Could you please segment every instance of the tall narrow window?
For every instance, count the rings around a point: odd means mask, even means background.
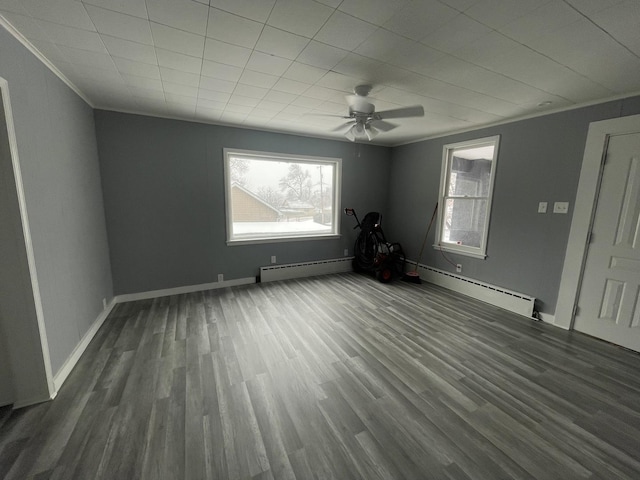
[[[499,136],[445,145],[443,151],[442,175],[440,188],[438,236],[438,248],[481,258],[485,258],[494,179],[499,142]]]
[[[334,237],[339,234],[339,204],[341,160],[334,158],[301,156],[241,150],[224,149],[227,229],[227,243],[253,243]]]

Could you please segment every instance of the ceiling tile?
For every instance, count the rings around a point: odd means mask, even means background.
[[[267,74],[253,71],[245,69],[240,78],[238,82],[247,85],[265,88],[271,88],[278,80],[277,76]]]
[[[411,47],[416,42],[382,28],[379,28],[368,38],[354,50],[355,53],[384,62],[390,60],[393,56],[393,52],[403,50]]]
[[[167,82],[190,86],[193,87],[198,87],[200,82],[200,75],[192,73],[189,73],[164,67],[160,67],[160,73],[163,83]]]
[[[324,87],[318,85],[314,85],[304,92],[304,95],[309,97],[318,99],[326,101],[328,100],[335,101],[341,101],[344,97],[344,92]]]
[[[8,12],[23,15],[29,15],[29,14],[24,5],[23,0],[0,0],[0,11]]]
[[[613,37],[628,48],[638,56],[640,56],[640,4],[637,0],[632,0],[601,11],[590,18],[607,32],[614,32]]]
[[[449,22],[443,25],[438,29],[421,40],[422,43],[440,51],[451,53],[473,43],[491,32],[490,28],[471,18],[465,15],[458,15]]]
[[[530,12],[505,25],[499,29],[500,32],[509,37],[520,42],[525,43],[547,35],[564,28],[569,25],[584,18],[573,8],[564,1],[560,0],[554,0]]]
[[[150,24],[153,37],[156,46],[168,50],[192,56],[202,56],[204,48],[205,38],[206,37],[152,22]]]
[[[359,18],[367,22],[380,26],[385,23],[398,13],[400,9],[406,6],[410,0],[345,0],[340,3],[339,10],[346,13]]]
[[[294,101],[299,96],[295,94],[271,90],[265,95],[264,99],[270,101],[281,103],[287,105]]]
[[[79,28],[95,32],[95,28],[82,3],[75,0],[23,0],[22,3],[26,11],[35,18],[72,27]]]
[[[127,74],[122,74],[122,77],[126,84],[137,88],[150,90],[154,90],[162,92],[164,91],[163,86],[161,80],[143,77]]]
[[[197,98],[192,96],[187,96],[178,94],[170,93],[165,92],[165,96],[167,104],[178,104],[187,106],[191,106],[195,107],[197,104]]]
[[[81,0],[83,4],[88,4],[100,7],[121,13],[138,17],[148,19],[147,10],[145,0]]]
[[[146,0],[147,8],[150,20],[159,23],[182,30],[200,35],[205,35],[208,16],[209,7],[205,5],[189,0]]]
[[[310,84],[314,84],[326,74],[328,70],[319,68],[297,62],[293,62],[291,65],[283,75],[286,78]]]
[[[165,93],[169,93],[177,95],[190,96],[196,98],[198,94],[198,88],[196,87],[179,84],[163,81],[163,88]]]
[[[323,103],[323,100],[318,99],[301,95],[294,100],[291,104],[296,106],[303,107],[307,109],[314,108]]]
[[[58,47],[70,63],[100,68],[107,70],[115,70],[116,68],[112,58],[106,53],[100,53],[59,45]]]
[[[266,95],[269,90],[265,88],[241,84],[237,84],[233,94],[254,98],[261,99]]]
[[[218,41],[213,39],[207,38],[205,44],[204,58],[208,60],[216,62],[244,68],[251,54],[251,50],[246,48]]]
[[[274,90],[281,91],[294,94],[301,94],[308,89],[312,85],[305,83],[296,81],[284,78],[281,78],[273,87]]]
[[[48,41],[30,40],[30,43],[44,56],[66,75],[65,69],[69,70],[73,70],[73,65],[69,63],[64,55],[57,45]]]
[[[443,4],[436,0],[422,0],[420,1],[412,1],[384,24],[384,27],[400,35],[416,40],[420,40],[457,16],[459,12]]]
[[[275,0],[211,0],[209,3],[211,7],[214,7],[242,17],[264,23],[267,19],[275,3]]]
[[[26,16],[9,12],[2,12],[2,14],[8,22],[29,40],[52,42],[51,38],[47,35],[42,27],[43,21],[35,19],[29,16]]]
[[[510,39],[498,32],[493,31],[485,35],[476,39],[471,43],[467,44],[453,52],[456,57],[473,63],[479,65],[484,65],[485,62],[489,63],[497,56],[507,54],[522,46],[519,43]]]
[[[209,12],[209,19],[207,29],[207,36],[218,40],[248,48],[254,47],[263,28],[263,24],[217,9],[211,8]]]
[[[254,51],[247,63],[245,68],[267,74],[280,76],[287,70],[292,63],[292,61],[287,59]]]
[[[161,101],[165,99],[163,91],[153,90],[135,87],[128,87],[132,95],[138,97]]]
[[[492,28],[499,28],[532,11],[550,0],[482,0],[465,10],[465,14],[478,21]]]
[[[286,107],[286,104],[266,100],[262,100],[258,105],[256,108],[273,112],[277,113],[278,112],[279,112]]]
[[[391,56],[389,63],[408,70],[427,75],[433,69],[432,64],[447,54],[438,51],[420,43],[415,43],[410,46],[391,50]]]
[[[244,106],[253,107],[257,106],[260,101],[259,99],[251,98],[233,94],[229,100],[230,104],[240,105]]]
[[[334,9],[310,0],[277,0],[275,5],[267,22],[271,26],[296,34],[311,38],[317,33],[334,11]]]
[[[200,88],[208,90],[216,91],[231,94],[236,86],[235,82],[224,81],[226,80],[217,79],[209,77],[201,76],[200,83]]]
[[[244,114],[248,114],[253,110],[253,106],[246,106],[242,105],[234,104],[230,102],[226,105],[225,110],[225,112],[231,112]]]
[[[355,86],[366,82],[367,79],[357,78],[332,71],[326,74],[317,84],[317,85],[336,90],[339,90],[346,93],[352,93]]]
[[[202,58],[193,57],[170,51],[158,48],[156,48],[156,52],[159,65],[165,67],[184,71],[190,73],[200,74],[202,65]]]
[[[266,25],[263,30],[257,43],[255,49],[261,52],[293,60],[296,58],[309,43],[309,39],[304,37],[280,30]]]
[[[223,80],[234,82],[238,81],[243,71],[242,68],[210,61],[204,59],[202,67],[202,75]]]
[[[606,9],[624,2],[626,0],[565,0],[575,8],[586,15],[591,15]]]
[[[148,21],[135,17],[118,13],[89,5],[85,7],[98,32],[115,37],[150,45],[154,45]]]
[[[320,42],[347,50],[352,50],[356,48],[372,34],[378,29],[373,25],[341,12],[336,11],[316,35],[314,39]]]
[[[105,35],[101,35],[102,41],[106,47],[110,55],[140,62],[152,64],[157,64],[157,60],[155,50],[152,46],[129,41],[118,38]]]
[[[138,62],[122,58],[112,57],[117,68],[120,73],[161,80],[160,73],[158,65]]]
[[[222,103],[224,107],[232,95],[230,93],[215,91],[211,91],[201,88],[200,87],[198,99],[199,97],[198,103],[201,104],[207,108],[222,108],[220,107],[211,105],[207,106],[207,102],[216,102],[217,104]]]
[[[55,44],[69,46],[97,52],[105,53],[107,52],[99,34],[95,32],[66,26],[44,21],[39,24],[46,34]]]
[[[197,106],[203,108],[223,111],[227,104],[227,100],[221,101],[208,100],[200,97],[197,100]]]
[[[321,42],[311,41],[298,57],[296,61],[328,70],[332,68],[343,59],[344,59],[349,52],[338,48],[320,43]]]

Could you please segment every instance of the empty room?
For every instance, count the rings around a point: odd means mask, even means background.
[[[640,471],[640,3],[629,0],[0,0],[0,480],[110,479],[482,479],[639,479]]]

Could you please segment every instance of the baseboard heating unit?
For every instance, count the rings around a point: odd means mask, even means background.
[[[476,280],[420,264],[418,270],[420,277],[426,281],[452,290],[457,292],[527,317],[532,317],[534,310],[535,298],[530,296]],[[415,262],[406,262],[415,266]]]
[[[260,268],[260,282],[267,282],[298,278],[337,273],[352,272],[352,261],[353,257],[344,257],[346,258],[323,260],[289,264],[266,266]]]

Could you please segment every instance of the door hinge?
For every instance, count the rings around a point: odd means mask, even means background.
[[[592,231],[591,230],[588,234],[586,244],[588,245],[594,242],[594,237],[595,237]]]
[[[578,304],[575,304],[572,311],[572,317],[576,317],[577,316],[579,312],[579,308]]]

